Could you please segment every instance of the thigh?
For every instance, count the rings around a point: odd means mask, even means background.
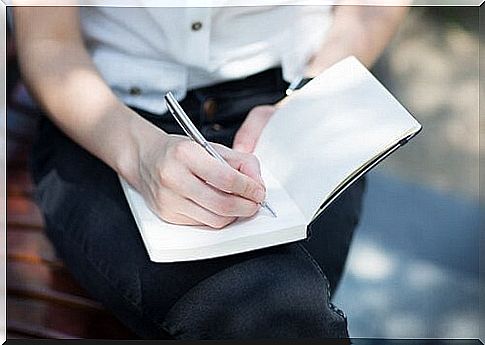
[[[147,317],[142,304],[142,273],[151,266],[115,173],[106,165],[70,140],[47,119],[43,118],[40,123],[38,138],[34,145],[32,161],[32,173],[36,186],[35,195],[46,222],[46,232],[58,254],[78,281],[91,295],[113,311],[126,324],[142,337],[158,337],[163,335],[163,327]]]
[[[253,252],[250,256],[234,256],[237,260],[230,265],[226,266],[196,285],[181,297],[170,310],[162,324],[176,339],[253,339],[276,338],[284,339],[293,338],[348,338],[346,317],[329,302],[330,297],[326,277],[313,259],[300,243],[293,243]]]

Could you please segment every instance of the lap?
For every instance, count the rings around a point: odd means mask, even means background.
[[[193,262],[161,264],[150,261],[116,175],[109,167],[64,136],[50,121],[44,118],[34,151],[33,174],[37,187],[37,199],[46,219],[48,234],[60,256],[81,284],[137,333],[146,338],[156,338],[169,336],[182,338],[241,337],[267,337],[269,332],[274,336],[346,336],[346,320],[330,306],[330,288],[322,267],[330,278],[330,284],[333,289],[341,273],[360,208],[362,184],[358,185],[347,193],[321,217],[313,223],[311,240],[220,258]],[[281,327],[274,325],[276,316]]]

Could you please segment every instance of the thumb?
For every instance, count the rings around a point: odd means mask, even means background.
[[[237,151],[245,153],[249,153],[253,152],[256,145],[256,140],[254,132],[252,133],[248,125],[243,124],[240,128],[236,134],[233,144],[233,149]]]
[[[274,106],[267,105],[256,107],[250,112],[236,134],[233,145],[234,150],[247,153],[252,153],[263,130],[275,110]]]

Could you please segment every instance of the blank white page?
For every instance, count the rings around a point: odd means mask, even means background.
[[[181,261],[207,258],[262,248],[269,245],[274,245],[306,238],[306,223],[303,215],[292,199],[266,169],[262,169],[262,173],[267,189],[267,200],[278,213],[278,217],[274,218],[267,210],[262,209],[253,217],[239,220],[220,230],[213,229],[205,226],[184,226],[167,223],[154,214],[147,206],[142,196],[125,181],[120,177],[122,186],[150,257],[154,261]],[[257,237],[271,238],[266,234],[292,228],[298,229],[286,239],[284,234],[272,236],[271,242],[275,240],[279,243],[267,243]],[[187,249],[193,249],[196,254],[172,256],[170,252],[182,251]],[[217,245],[217,251],[211,252],[197,251],[198,248],[209,248]],[[232,242],[231,247],[224,248],[225,242]]]
[[[422,127],[406,110],[355,57],[349,57],[334,65],[287,99],[287,103],[274,114],[259,139],[255,153],[294,200],[304,215],[309,223],[318,208],[334,189],[350,174],[385,149],[411,133],[416,132]]]

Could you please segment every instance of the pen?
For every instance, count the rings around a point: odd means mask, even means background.
[[[168,108],[170,112],[181,127],[190,139],[194,141],[203,147],[210,155],[228,166],[230,166],[220,154],[213,147],[203,136],[190,119],[170,91],[165,96],[165,100]],[[263,201],[259,204],[264,208],[267,209],[274,217],[278,217],[276,213],[272,208],[267,201]]]
[[[302,75],[300,75],[292,81],[288,87],[285,92],[286,95],[289,96],[296,90],[300,89],[310,81],[314,78],[308,77],[306,77]]]
[[[293,80],[288,87],[285,92],[286,95],[288,96],[292,94],[297,88],[300,83],[302,82],[303,78],[303,76],[299,76]]]

